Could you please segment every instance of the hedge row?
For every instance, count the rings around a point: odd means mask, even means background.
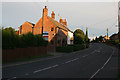
[[[67,53],[80,50],[84,49],[89,47],[89,44],[83,44],[79,45],[70,45],[61,47],[57,47],[56,50],[58,52],[66,52]]]
[[[28,33],[24,35],[25,34],[21,35],[17,35],[13,28],[4,28],[6,29],[2,29],[2,49],[7,49],[22,48],[32,46],[45,46],[49,43],[43,39],[42,35],[33,35],[32,33]]]
[[[109,44],[117,47],[120,47],[119,40],[109,40],[105,42],[107,43],[105,44]]]

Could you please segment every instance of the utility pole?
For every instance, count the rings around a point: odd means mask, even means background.
[[[108,39],[108,27],[107,29],[107,41]]]

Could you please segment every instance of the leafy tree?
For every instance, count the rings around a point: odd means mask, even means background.
[[[15,48],[16,42],[15,44],[16,40],[15,36],[16,38],[15,34],[15,30],[11,27],[3,29],[2,30],[2,47],[5,48]]]
[[[90,39],[88,37],[88,29],[86,27],[86,30],[85,41],[88,45],[90,41]]]
[[[99,35],[98,41],[102,42],[104,37],[100,36]]]
[[[84,43],[85,37],[85,35],[83,31],[79,29],[77,29],[76,31],[75,29],[74,36],[74,44],[80,44]]]

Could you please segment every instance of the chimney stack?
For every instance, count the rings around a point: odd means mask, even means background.
[[[67,26],[67,22],[66,19],[63,19],[62,22],[63,25]]]
[[[54,11],[52,11],[51,18],[55,19],[55,15]]]
[[[46,5],[45,8],[43,10],[43,15],[45,18],[48,14],[48,10]]]
[[[59,21],[61,24],[62,22],[62,16]]]

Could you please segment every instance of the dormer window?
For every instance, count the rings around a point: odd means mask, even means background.
[[[55,29],[52,27],[51,30],[52,31]]]

